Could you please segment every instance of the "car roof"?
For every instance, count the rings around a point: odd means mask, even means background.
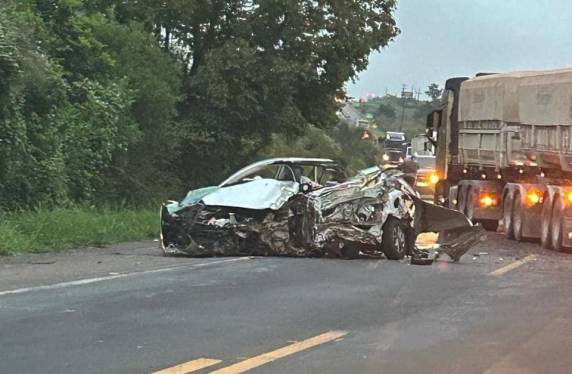
[[[251,164],[239,170],[232,175],[218,186],[222,187],[228,184],[231,184],[241,179],[245,176],[251,173],[262,169],[267,166],[284,164],[320,166],[331,167],[341,167],[338,163],[330,159],[320,158],[310,158],[288,157],[282,158],[273,158],[259,161]]]

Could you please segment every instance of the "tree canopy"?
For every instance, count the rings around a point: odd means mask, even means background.
[[[163,0],[5,0],[0,5],[0,208],[6,209],[86,203],[93,204],[141,203],[202,184],[217,182],[233,169],[273,150],[285,152],[284,145],[307,136],[318,141],[330,141],[337,121],[335,98],[344,95],[343,85],[367,67],[369,54],[386,46],[399,32],[393,17],[395,0]],[[317,131],[329,131],[330,135],[317,135]]]

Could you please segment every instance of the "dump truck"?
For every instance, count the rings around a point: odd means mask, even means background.
[[[544,248],[557,250],[572,249],[572,68],[546,71],[528,71],[494,74],[481,73],[472,78],[454,78],[447,80],[440,108],[427,116],[427,138],[435,147],[437,173],[440,179],[435,188],[435,203],[459,210],[488,230],[497,230],[500,221],[506,238],[517,240],[538,239]]]

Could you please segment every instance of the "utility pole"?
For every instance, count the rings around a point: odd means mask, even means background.
[[[403,132],[404,117],[405,111],[405,100],[406,90],[406,86],[404,83],[402,86],[401,98],[402,98],[401,102],[402,106],[401,120],[400,127],[400,132]]]

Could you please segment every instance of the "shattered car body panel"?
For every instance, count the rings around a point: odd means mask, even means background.
[[[279,181],[272,179],[261,179],[254,179],[249,183],[227,186],[203,197],[203,201],[205,205],[216,206],[232,207],[248,209],[270,209],[275,210],[279,208],[298,192],[299,184],[292,181]]]
[[[470,247],[483,238],[479,226],[475,226],[461,213],[424,202],[417,195],[398,170],[381,170],[377,167],[366,169],[348,180],[339,165],[328,159],[285,158],[261,161],[242,169],[215,188],[191,191],[182,203],[170,203],[163,205],[161,212],[161,239],[165,253],[195,256],[230,256],[253,255],[267,256],[350,257],[364,256],[397,259],[413,252],[415,237],[422,231],[442,231],[444,251],[455,261]]]

